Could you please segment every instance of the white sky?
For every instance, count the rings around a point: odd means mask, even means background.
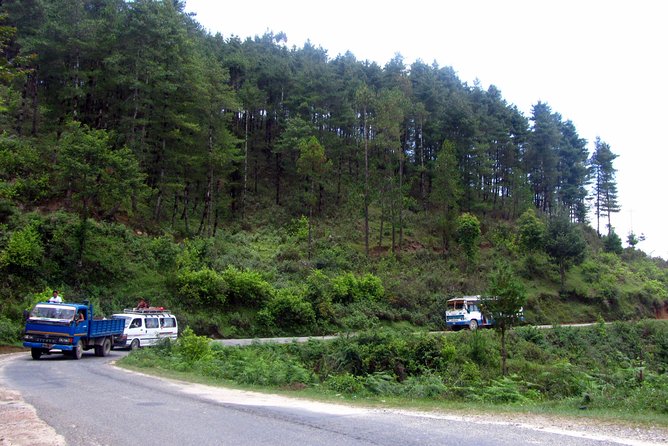
[[[331,59],[350,50],[358,60],[376,61],[382,67],[399,52],[407,66],[419,58],[428,65],[435,61],[441,66],[452,66],[462,80],[471,84],[477,77],[485,88],[494,83],[501,91],[503,97],[530,117],[531,106],[540,100],[547,103],[566,120],[572,120],[580,136],[588,140],[590,153],[597,135],[619,156],[615,163],[622,212],[613,215],[613,225],[625,244],[628,231],[645,234],[646,240],[637,246],[650,254],[668,259],[668,231],[664,230],[666,211],[663,196],[668,178],[668,138],[664,137],[668,122],[668,57],[668,3],[661,0],[459,0],[364,1],[338,0],[329,2],[258,0],[239,2],[208,0],[187,0],[186,11],[197,13],[196,20],[213,33],[220,32],[225,38],[235,35],[243,39],[270,32],[286,32],[289,47],[301,48],[306,40],[325,49]]]

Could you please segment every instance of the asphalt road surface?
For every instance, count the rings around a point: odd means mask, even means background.
[[[309,401],[166,380],[123,370],[114,366],[112,362],[123,356],[125,352],[113,351],[106,357],[95,357],[90,350],[79,360],[68,359],[58,354],[32,360],[29,353],[12,354],[0,362],[0,387],[20,392],[24,401],[34,407],[38,417],[54,429],[70,446],[87,445],[140,445],[144,446],[193,445],[291,445],[344,445],[348,446],[379,445],[425,446],[430,445],[513,445],[587,445],[652,444],[627,437],[623,439],[582,429],[557,429],[548,426],[476,416],[467,416],[388,409],[374,409]]]

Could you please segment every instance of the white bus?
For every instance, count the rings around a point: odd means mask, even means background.
[[[475,330],[480,327],[489,327],[493,325],[493,319],[485,315],[481,312],[480,305],[481,298],[478,294],[474,296],[464,296],[447,300],[446,317],[446,324],[448,329],[456,330],[463,328],[468,328],[471,330]]]

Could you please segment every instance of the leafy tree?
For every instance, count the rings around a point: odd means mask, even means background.
[[[506,332],[521,321],[523,307],[526,303],[526,292],[522,283],[515,275],[510,267],[507,263],[501,263],[492,274],[490,278],[490,284],[488,288],[487,293],[483,298],[481,303],[482,311],[491,316],[494,320],[494,327],[501,339],[502,372],[504,376],[508,373],[507,365]]]
[[[101,130],[95,130],[74,121],[69,124],[59,143],[57,170],[59,174],[59,184],[84,218],[94,215],[104,218],[111,218],[121,209],[129,212],[131,208],[130,198],[141,194],[145,190],[144,177],[134,156],[128,148],[112,149],[108,132]]]
[[[478,244],[481,233],[480,223],[475,215],[469,213],[465,213],[459,216],[457,224],[457,239],[465,253],[467,260],[467,264],[470,265],[474,263],[478,253],[479,248]]]
[[[549,220],[547,228],[545,247],[547,254],[557,262],[559,268],[561,289],[564,288],[566,272],[571,265],[580,263],[584,260],[587,245],[580,229],[577,225],[570,222],[568,217],[563,215],[556,215]]]
[[[530,253],[544,249],[545,243],[546,225],[538,218],[534,209],[530,208],[521,215],[517,222],[518,228],[518,244],[523,251]]]

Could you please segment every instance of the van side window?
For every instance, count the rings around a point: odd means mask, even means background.
[[[146,328],[158,328],[159,326],[159,322],[157,318],[146,318]]]
[[[175,322],[174,318],[163,318],[165,319],[161,319],[161,326],[167,328],[175,327]]]
[[[133,319],[129,327],[130,328],[137,328],[142,326],[142,320],[138,318],[134,319]]]

